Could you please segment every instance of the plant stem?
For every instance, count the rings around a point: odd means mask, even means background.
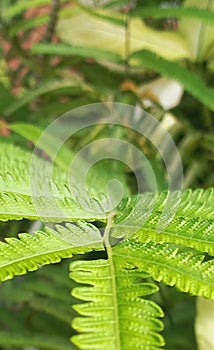
[[[108,257],[110,275],[111,277],[111,289],[112,295],[113,313],[114,313],[113,317],[115,321],[115,328],[114,326],[115,333],[114,331],[115,337],[115,350],[121,350],[120,333],[119,317],[118,306],[117,294],[116,275],[115,268],[113,259],[112,248],[110,244],[110,232],[115,214],[115,212],[110,212],[107,218],[107,225],[105,230],[103,240],[104,238],[104,244],[105,244]]]

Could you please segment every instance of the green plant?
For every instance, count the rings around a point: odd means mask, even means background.
[[[213,228],[214,224],[213,215],[214,192],[212,188],[205,190],[183,190],[180,203],[173,219],[168,222],[162,230],[157,231],[157,226],[167,198],[167,192],[162,192],[157,195],[150,193],[124,198],[118,207],[111,212],[99,214],[96,209],[100,198],[94,194],[89,211],[81,207],[81,202],[74,199],[66,186],[63,170],[56,168],[50,183],[53,193],[53,198],[47,198],[41,191],[35,204],[30,191],[28,171],[32,153],[14,146],[1,144],[1,150],[0,217],[2,221],[26,219],[39,220],[43,214],[42,221],[54,222],[51,227],[45,226],[33,234],[19,234],[19,238],[7,238],[0,244],[0,280],[4,281],[31,271],[37,270],[40,266],[58,262],[62,259],[78,255],[78,259],[70,263],[70,278],[79,284],[72,289],[72,296],[85,302],[72,305],[79,315],[72,322],[72,326],[79,334],[72,336],[72,342],[80,349],[161,349],[165,342],[160,334],[164,326],[159,318],[163,316],[163,311],[154,301],[150,300],[150,295],[158,291],[158,287],[155,281],[162,281],[192,295],[200,295],[214,299],[214,264],[211,257],[214,253]],[[17,346],[30,343],[29,338],[21,329],[18,340],[8,332],[3,333],[0,344],[12,344]],[[41,183],[45,182],[45,169],[52,165],[47,160],[36,157],[36,172],[38,176],[44,176]],[[70,348],[59,338],[53,348],[58,349]],[[55,199],[65,216],[54,215]],[[42,348],[46,348],[41,336],[40,340],[35,339],[31,342]],[[97,256],[89,255],[93,251],[101,252]],[[152,202],[154,205],[149,215],[147,215]],[[90,182],[91,190],[94,182]]]
[[[182,156],[185,173],[185,187],[194,187],[213,186],[213,99],[213,25],[214,21],[213,1],[206,0],[202,4],[196,0],[180,1],[176,6],[171,2],[163,3],[158,0],[150,2],[142,2],[124,0],[112,1],[94,1],[95,7],[82,6],[80,1],[72,2],[71,8],[68,1],[35,0],[30,2],[24,0],[18,1],[2,1],[0,6],[2,49],[1,69],[2,73],[0,92],[3,97],[0,102],[1,116],[10,124],[18,120],[39,124],[42,128],[47,126],[49,120],[53,119],[73,108],[91,103],[103,101],[116,101],[133,105],[138,104],[159,119],[167,118],[168,109],[174,120],[174,125],[170,131]],[[162,91],[173,81],[181,87],[181,97],[167,106],[161,102]],[[18,69],[6,69],[14,57],[19,61]],[[40,41],[31,40],[31,36],[37,32]],[[11,50],[3,50],[5,41]],[[47,12],[40,11],[44,7],[50,8]],[[10,93],[14,88],[17,96]],[[27,41],[29,49],[24,49]],[[197,154],[201,154],[200,161]],[[172,99],[167,97],[167,102]],[[32,11],[34,15],[28,15]]]
[[[60,115],[76,107],[102,101],[114,101],[141,106],[167,127],[175,142],[181,157],[184,169],[184,188],[208,188],[214,185],[213,159],[214,155],[213,120],[214,101],[213,88],[213,59],[214,55],[213,26],[214,21],[213,0],[188,0],[175,2],[122,0],[109,1],[21,0],[1,0],[0,5],[1,48],[0,55],[0,142],[0,169],[1,217],[0,230],[2,239],[10,237],[8,245],[2,243],[4,264],[7,250],[9,255],[8,262],[12,262],[12,244],[21,248],[13,264],[2,270],[2,277],[24,272],[28,268],[36,269],[37,264],[54,262],[73,253],[76,267],[71,274],[77,281],[84,272],[86,287],[91,272],[91,281],[98,268],[99,259],[108,264],[106,243],[104,233],[110,213],[98,214],[103,192],[110,173],[122,182],[129,207],[125,199],[112,215],[111,244],[108,251],[112,252],[112,260],[121,271],[130,274],[126,281],[127,285],[136,273],[135,291],[160,289],[157,293],[142,297],[160,306],[164,312],[162,336],[166,339],[167,350],[191,350],[196,347],[193,326],[195,314],[195,298],[165,285],[174,283],[166,269],[173,269],[178,289],[211,297],[212,281],[206,275],[212,268],[213,195],[211,190],[184,191],[180,206],[172,222],[161,232],[157,233],[156,228],[166,201],[163,191],[167,186],[164,168],[156,151],[141,135],[125,130],[100,126],[90,128],[74,136],[55,159],[56,166],[49,190],[54,190],[55,198],[33,197],[29,182],[30,147],[35,144],[48,124]],[[70,305],[77,305],[80,301],[68,295],[71,288],[80,298],[82,293],[74,290],[78,283],[68,278],[66,261],[11,280],[1,285],[0,294],[0,347],[5,350],[21,349],[24,345],[56,350],[75,348],[67,339],[76,332],[70,328],[70,320],[77,316],[77,312],[70,310]],[[74,199],[66,180],[69,160],[84,146],[97,139],[111,136],[123,139],[136,146],[145,154],[152,166],[156,177],[157,188],[160,195],[148,221],[144,222],[145,207],[140,208],[140,222],[130,215],[138,200],[150,204],[154,198],[148,195],[131,196],[137,192],[132,172],[126,167],[108,160],[99,165],[89,174],[88,185],[91,190],[93,210],[84,210],[85,193],[80,191],[78,200]],[[53,159],[55,140],[51,139],[37,151],[41,158]],[[41,182],[50,164],[46,161],[36,158],[36,173]],[[89,245],[90,232],[83,235],[87,243],[76,241],[73,247],[75,231],[83,232],[85,226],[98,240]],[[21,236],[24,243],[14,238],[18,232],[34,232],[37,226],[43,234]],[[171,97],[171,82],[180,87],[180,95],[176,98]],[[134,222],[133,231],[120,223],[128,216]],[[87,270],[83,262],[96,261],[97,267],[92,272]],[[98,285],[85,290],[95,300],[94,292],[100,290]],[[85,326],[77,320],[74,325],[80,334]],[[134,171],[141,172],[143,167],[133,159]],[[28,250],[27,263],[25,245],[32,244],[33,253]],[[189,253],[192,269],[187,270],[186,262]],[[154,321],[154,329],[160,330],[162,323]],[[146,331],[150,319],[146,317],[143,327]],[[37,222],[40,218],[47,223],[47,228]],[[81,227],[77,228],[74,220],[81,220]],[[59,232],[65,225],[60,222],[70,222],[66,229]],[[167,105],[161,98],[164,91],[166,96]],[[81,5],[94,2],[94,7]],[[12,145],[28,148],[28,152]],[[73,183],[78,180],[79,168]],[[65,249],[55,252],[56,246]],[[49,235],[53,250],[49,249]],[[99,303],[107,303],[103,296]],[[50,215],[49,209],[58,209]],[[161,253],[169,256],[169,262]],[[80,338],[72,338],[80,344]],[[127,151],[127,159],[132,159]],[[124,253],[128,259],[123,260]]]

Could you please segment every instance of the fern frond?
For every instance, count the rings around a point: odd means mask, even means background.
[[[210,188],[204,189],[197,189],[193,190],[189,189],[185,189],[182,193],[175,193],[178,197],[178,201],[179,205],[176,212],[176,216],[184,216],[190,218],[202,218],[200,219],[209,218],[213,218],[214,214],[214,188]],[[158,200],[155,204],[155,211],[162,211],[167,201],[167,192],[163,192],[158,196]],[[170,207],[173,209],[171,206],[171,203],[169,203]],[[179,198],[180,195],[180,200]]]
[[[31,178],[30,169],[34,172],[40,186],[40,191],[38,187],[38,194],[41,193],[41,185],[44,181],[46,186],[51,190],[51,186],[47,184],[51,180],[46,178],[51,176],[53,180],[56,184],[52,186],[52,190],[56,196],[60,196],[60,192],[62,194],[64,185],[66,180],[66,174],[61,171],[57,167],[53,167],[53,171],[51,171],[51,163],[33,154],[28,150],[26,150],[12,144],[0,143],[0,191],[29,195],[31,194],[30,183],[30,176]],[[36,142],[42,133],[42,130],[27,124],[16,124],[10,128],[15,130],[24,136],[32,137],[32,142]],[[53,157],[53,151],[50,144],[52,140],[50,136],[50,140],[46,137],[46,143],[40,145],[44,151],[52,157]],[[61,166],[63,162],[63,158],[58,159]],[[66,155],[68,155],[67,161],[71,159],[67,150]],[[57,186],[62,188],[60,189],[57,190]],[[22,132],[20,129],[23,127]]]
[[[11,191],[19,193],[28,194],[29,192],[29,166],[31,157],[29,152],[25,151],[19,147],[16,147],[11,144],[1,143],[0,146],[0,191]],[[22,176],[19,175],[22,174]]]
[[[71,341],[81,349],[91,349],[95,350],[106,349],[113,350],[117,349],[130,350],[144,349],[155,350],[160,349],[164,343],[162,338],[158,333],[162,328],[162,323],[158,318],[164,315],[161,310],[154,302],[140,298],[154,293],[157,289],[155,285],[147,282],[138,282],[139,279],[147,277],[147,274],[141,273],[137,270],[131,269],[125,264],[120,264],[120,260],[115,257],[114,260],[78,261],[72,262],[70,266],[71,270],[71,278],[80,283],[92,285],[73,289],[72,293],[76,298],[89,302],[73,306],[83,317],[77,317],[72,324],[73,328],[82,333],[73,337]]]
[[[205,256],[197,252],[187,251],[179,251],[179,249],[168,245],[148,243],[149,244],[139,244],[132,240],[115,247],[114,250],[114,254],[118,255],[127,262],[131,263],[136,267],[143,271],[147,271],[155,280],[163,282],[171,286],[176,286],[180,291],[187,292],[193,295],[200,295],[205,297],[214,299],[214,260],[203,262]]]
[[[8,347],[9,346],[17,346],[21,347],[26,346],[33,346],[37,348],[40,348],[50,350],[75,350],[75,349],[69,341],[67,341],[63,338],[57,337],[52,335],[48,337],[49,336],[42,334],[44,333],[35,334],[35,332],[26,332],[24,333],[19,331],[18,333],[12,332],[6,332],[0,331],[0,345]]]
[[[170,243],[181,244],[187,247],[191,247],[203,252],[207,252],[214,256],[214,189],[210,188],[206,190],[184,190],[178,202],[174,202],[177,207],[175,209],[170,201],[164,216],[162,215],[167,199],[167,192],[163,192],[156,196],[153,194],[143,194],[142,198],[134,197],[125,202],[121,203],[121,207],[118,208],[119,212],[115,220],[115,225],[113,228],[113,236],[133,237],[136,242],[143,243],[153,242],[158,243]],[[164,225],[160,225],[161,221]]]
[[[200,251],[210,253],[208,254],[214,255],[214,220],[205,219],[203,220],[196,219],[176,218],[168,225],[164,229],[160,231],[157,230],[157,216],[154,215],[134,236],[137,242],[148,242],[152,241],[158,243],[163,243],[165,242],[185,245],[183,246],[194,248]]]
[[[19,234],[19,239],[15,238],[6,238],[4,242],[0,242],[0,281],[10,279],[17,275],[21,275],[31,271],[37,270],[40,266],[59,262],[61,259],[70,257],[74,254],[80,254],[96,249],[102,250],[101,238],[99,230],[95,227],[89,224],[83,223],[79,223],[79,227],[71,224],[66,224],[66,227],[56,226],[55,230],[46,227],[43,231],[37,231],[34,235],[26,234]]]
[[[106,221],[106,215],[99,202],[95,199],[88,200],[86,201],[84,197],[78,199],[81,201],[86,203],[86,208],[83,207],[75,201],[69,196],[63,198],[61,195],[59,198],[55,197],[39,196],[34,198],[29,195],[19,194],[12,192],[12,193],[4,191],[0,193],[0,217],[1,221],[16,220],[26,219],[31,220],[40,220],[46,222],[71,222],[79,220],[96,221],[94,220]]]
[[[23,123],[14,123],[9,125],[10,130],[14,131],[29,140],[35,145],[37,149],[40,149],[46,153],[51,159],[53,163],[59,166],[64,172],[64,174],[58,172],[57,179],[53,173],[53,181],[59,185],[59,190],[57,196],[60,196],[60,192],[63,193],[63,189],[62,186],[63,182],[67,180],[66,174],[69,174],[71,164],[75,154],[65,143],[61,147],[62,141],[60,134],[58,138],[54,135],[34,125]],[[103,163],[99,163],[93,166],[87,175],[87,182],[88,188],[92,188],[98,193],[105,193],[107,182],[113,178],[118,179],[123,185],[125,195],[130,195],[130,190],[127,184],[125,170],[120,165],[119,167],[111,166],[110,161],[109,164],[104,166]],[[81,163],[79,156],[78,172],[81,173],[80,165],[83,169],[87,169],[88,164],[86,159],[82,158]],[[78,173],[77,175],[77,179],[72,181],[74,186],[77,187],[78,179]],[[112,171],[106,172],[106,166],[110,166]],[[13,154],[11,158],[11,151],[6,150],[7,154],[10,155],[10,159],[13,158]],[[14,171],[18,172],[17,163]],[[45,173],[44,168],[41,167],[43,175]],[[13,173],[8,169],[7,173]],[[33,162],[36,160],[34,156]],[[30,168],[29,164],[26,168]],[[40,170],[37,168],[37,173]],[[3,155],[6,160],[5,153],[4,155]],[[39,165],[39,159],[38,161],[38,167]],[[13,192],[13,187],[11,189]]]
[[[78,219],[86,219],[90,221],[98,219],[105,220],[105,211],[98,199],[90,197],[83,191],[80,193],[76,183],[79,179],[71,179],[72,185],[68,183],[67,174],[62,171],[58,168],[54,166],[50,163],[34,155],[32,167],[32,154],[13,145],[1,144],[0,153],[0,219],[5,221],[10,220],[19,220],[24,218],[32,220],[39,220],[60,222],[65,221],[75,221]],[[59,158],[60,163],[64,159],[65,158]],[[88,210],[82,208],[86,205]],[[70,186],[74,186],[72,192]],[[76,194],[74,199],[74,188]],[[30,169],[35,174],[30,173]],[[64,157],[64,153],[61,155]]]
[[[180,82],[183,86],[183,88],[196,98],[202,103],[212,110],[214,110],[214,93],[213,89],[205,85],[204,81],[200,79],[200,77],[194,74],[176,62],[168,61],[161,57],[149,51],[143,50],[133,53],[130,57],[131,61],[133,60],[134,64],[141,64],[145,68],[150,69],[161,74],[162,75],[176,80]]]
[[[171,17],[180,18],[196,18],[207,22],[214,23],[214,15],[213,11],[206,9],[195,7],[165,7],[167,8],[161,7],[147,7],[145,5],[143,9],[138,9],[131,12],[131,16],[144,18],[147,17],[158,18],[156,19],[163,18]]]

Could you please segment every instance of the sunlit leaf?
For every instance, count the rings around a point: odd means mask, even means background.
[[[210,50],[214,43],[214,25],[203,21],[198,19],[182,18],[179,23],[179,32],[182,36],[186,38],[188,45],[195,60],[204,60],[210,55],[212,50]],[[214,11],[214,0],[207,0],[199,2],[198,0],[187,0],[184,6],[194,6],[198,8],[207,9]]]
[[[141,49],[147,49],[157,53],[162,56],[171,60],[178,59],[191,56],[187,45],[184,39],[178,34],[174,32],[160,31],[150,28],[143,23],[140,19],[132,19],[130,22],[130,27],[128,31],[125,26],[117,25],[105,20],[81,11],[81,13],[75,12],[70,18],[62,19],[59,22],[57,32],[60,39],[65,42],[74,45],[108,50],[112,52],[120,54],[123,59],[129,54]],[[126,43],[130,40],[129,44]]]

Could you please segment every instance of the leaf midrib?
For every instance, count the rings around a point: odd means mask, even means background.
[[[110,272],[111,282],[112,300],[114,319],[114,324],[115,344],[115,350],[121,350],[120,332],[119,315],[118,304],[117,295],[117,291],[116,276],[113,258],[113,254],[111,245],[109,241],[110,231],[112,227],[113,218],[115,214],[114,212],[113,212],[109,214],[107,219],[107,223],[104,235],[104,243],[105,245],[108,258],[109,274]]]

